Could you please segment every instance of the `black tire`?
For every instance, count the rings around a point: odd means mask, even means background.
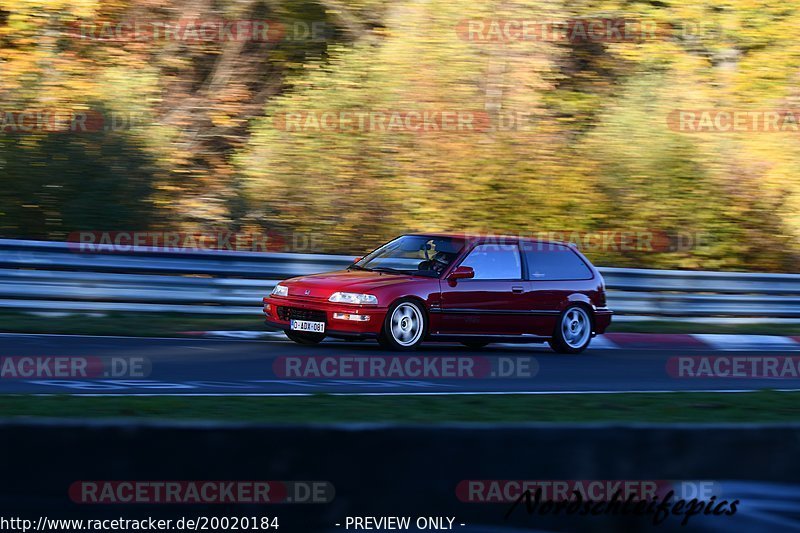
[[[591,312],[585,307],[578,305],[572,305],[565,309],[560,315],[554,331],[552,339],[548,341],[552,349],[558,353],[567,354],[577,354],[583,352],[589,345],[591,341],[593,328],[593,320]],[[576,334],[572,337],[569,332],[575,332],[578,328],[582,328],[580,335]],[[573,327],[574,322],[578,322],[578,326]],[[574,319],[577,317],[584,317],[581,319]]]
[[[291,331],[285,331],[285,333],[288,338],[296,343],[303,345],[314,345],[320,343],[325,337],[325,335],[321,333],[315,333]]]
[[[490,343],[491,342],[487,341],[469,340],[471,341],[461,341],[461,344],[469,348],[476,349],[482,348],[490,344]]]
[[[402,299],[395,302],[389,307],[378,341],[384,348],[397,351],[410,351],[419,347],[427,335],[428,331],[428,317],[423,305],[412,299]]]

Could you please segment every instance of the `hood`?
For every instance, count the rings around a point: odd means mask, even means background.
[[[385,287],[406,283],[410,280],[428,279],[432,282],[438,282],[437,278],[423,278],[401,274],[384,273],[354,270],[350,271],[339,271],[293,278],[279,282],[288,287],[289,296],[305,298],[327,299],[335,292],[373,293]]]

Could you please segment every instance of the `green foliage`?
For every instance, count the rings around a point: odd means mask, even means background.
[[[143,117],[137,128],[89,135],[0,136],[0,232],[5,236],[59,238],[74,230],[155,227],[313,232],[326,238],[320,252],[352,252],[353,234],[363,243],[377,244],[400,232],[434,230],[534,233],[546,231],[634,231],[695,236],[692,247],[658,251],[589,250],[590,258],[605,265],[795,271],[800,257],[800,190],[798,133],[687,133],[670,128],[669,114],[682,109],[764,110],[800,108],[800,42],[793,31],[800,5],[759,0],[644,2],[581,0],[576,2],[403,0],[264,2],[258,0],[153,4],[145,0],[0,2],[0,101],[4,109],[103,109]],[[63,33],[74,21],[156,19],[263,18],[303,25],[322,24],[323,38],[254,43],[162,41],[113,43],[77,40]],[[641,39],[623,42],[557,42],[542,40],[480,43],[466,39],[459,30],[467,20],[563,21],[582,18],[627,18],[657,30]],[[444,111],[470,113],[491,127],[452,131],[416,131],[361,128],[325,131],[309,126],[287,132],[286,114],[376,112],[423,113]]]

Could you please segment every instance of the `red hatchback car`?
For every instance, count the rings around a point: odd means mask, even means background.
[[[411,350],[427,340],[460,342],[469,347],[482,347],[492,342],[549,343],[554,350],[563,353],[579,353],[588,346],[593,336],[604,333],[610,323],[612,312],[607,308],[604,281],[593,265],[570,244],[512,237],[485,236],[481,237],[444,234],[411,234],[396,238],[341,271],[298,277],[280,282],[263,301],[267,324],[282,329],[291,340],[303,344],[316,344],[327,336],[345,339],[375,338],[382,346],[398,350]]]

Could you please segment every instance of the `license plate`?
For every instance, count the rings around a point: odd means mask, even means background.
[[[290,320],[290,328],[291,330],[312,332],[321,333],[325,332],[325,323],[323,322],[308,321],[302,320]]]

